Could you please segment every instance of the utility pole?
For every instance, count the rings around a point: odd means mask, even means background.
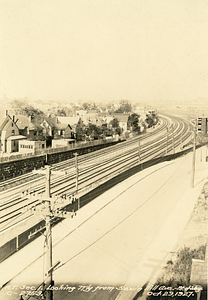
[[[76,194],[78,191],[78,172],[79,174],[78,165],[78,157],[77,159],[78,154],[76,153],[74,153],[75,158],[75,162],[76,176]]]
[[[50,168],[47,164],[46,167],[46,187],[45,194],[46,198],[50,198],[51,197],[50,192],[50,179],[51,173]]]
[[[44,283],[43,294],[46,297],[43,299],[49,300],[53,300],[53,292],[51,288],[54,284],[53,277],[53,272],[56,267],[60,264],[60,261],[56,262],[53,266],[52,257],[52,218],[57,217],[59,217],[63,212],[64,211],[60,212],[60,208],[59,206],[55,207],[55,204],[59,202],[57,200],[56,198],[52,210],[51,204],[54,199],[51,196],[50,190],[51,172],[55,174],[63,174],[63,172],[61,171],[51,171],[49,166],[47,164],[44,169],[38,170],[33,172],[36,173],[41,173],[46,175],[45,195],[43,196],[42,203],[45,206],[41,206],[41,210],[38,213],[43,215],[43,217],[45,220],[46,232],[45,230],[46,258],[46,279]],[[72,217],[74,213],[70,213],[68,214],[71,218]],[[59,200],[63,203],[63,198]],[[67,213],[65,213],[64,216],[67,217]],[[66,204],[68,199],[65,200]],[[30,235],[31,236],[37,232],[34,233]],[[65,171],[64,174],[66,174]]]
[[[78,164],[78,154],[76,153],[74,153],[75,158],[75,162],[76,176],[76,192],[75,192],[77,196],[78,192],[78,177],[79,173]],[[80,208],[80,197],[78,197],[77,201],[78,199],[78,211]]]
[[[47,272],[46,274],[47,278],[46,283],[46,287],[52,286],[54,285],[52,273],[53,273],[52,262],[52,239],[51,220],[51,208],[50,201],[46,201],[47,209],[48,213],[46,215],[46,256],[46,262]],[[46,299],[48,300],[52,300],[53,298],[53,294],[51,290],[46,290]]]
[[[196,150],[196,124],[195,122],[193,133],[194,133],[193,142],[193,152],[192,165],[191,180],[191,188],[194,188],[194,184],[195,172],[195,166]]]
[[[52,263],[52,239],[51,220],[52,213],[51,210],[51,205],[50,196],[51,198],[50,191],[50,179],[51,173],[50,168],[47,164],[46,167],[46,188],[45,195],[47,200],[45,201],[46,209],[46,257],[47,277],[46,283],[46,287],[52,286],[54,285],[53,281],[52,272],[53,274]],[[46,300],[53,300],[53,295],[52,290],[48,289],[50,290],[46,290]]]

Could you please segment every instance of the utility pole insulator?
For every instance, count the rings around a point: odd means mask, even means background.
[[[44,299],[49,300],[53,300],[53,293],[52,289],[46,289],[50,286],[54,286],[53,275],[53,270],[61,263],[59,261],[53,265],[52,262],[52,219],[55,217],[72,217],[77,214],[73,210],[72,212],[68,212],[64,210],[64,205],[61,207],[56,204],[58,203],[62,203],[68,204],[69,200],[73,201],[75,199],[75,195],[69,196],[64,195],[61,197],[56,195],[55,197],[51,197],[50,189],[51,173],[63,174],[63,171],[51,171],[49,165],[46,165],[45,168],[37,171],[32,172],[37,173],[45,174],[46,178],[46,182],[45,193],[43,196],[37,194],[32,197],[42,198],[40,202],[35,206],[29,208],[35,213],[39,213],[37,214],[42,215],[45,220],[45,235],[46,257],[46,278],[44,281],[43,295]],[[31,233],[28,238],[32,238],[34,235],[43,230],[43,227],[35,232]],[[77,186],[78,184],[78,174],[77,153],[75,156],[76,160],[77,172]],[[28,189],[25,194],[29,195],[28,194]]]

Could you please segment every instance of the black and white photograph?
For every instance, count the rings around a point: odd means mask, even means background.
[[[208,195],[208,0],[0,0],[0,300],[207,300]]]

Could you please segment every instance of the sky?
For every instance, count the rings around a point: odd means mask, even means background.
[[[123,99],[127,99],[131,101],[168,101],[175,100],[188,104],[191,99],[208,97],[208,0],[31,0],[0,0],[0,98],[21,99],[26,98],[46,101],[50,100],[77,101],[109,101]]]

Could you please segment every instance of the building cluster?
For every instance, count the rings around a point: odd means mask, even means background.
[[[37,122],[34,124],[30,117],[22,115],[16,115],[10,116],[7,111],[4,118],[0,122],[0,136],[1,140],[0,149],[1,153],[11,153],[15,152],[24,153],[37,153],[38,151],[47,147],[58,147],[65,146],[76,141],[78,132],[80,129],[84,131],[91,125],[108,129],[112,128],[112,121],[116,119],[122,133],[128,132],[128,119],[131,113],[125,114],[118,113],[108,114],[101,112],[80,110],[72,117],[57,116],[53,117],[46,117],[37,124]]]

